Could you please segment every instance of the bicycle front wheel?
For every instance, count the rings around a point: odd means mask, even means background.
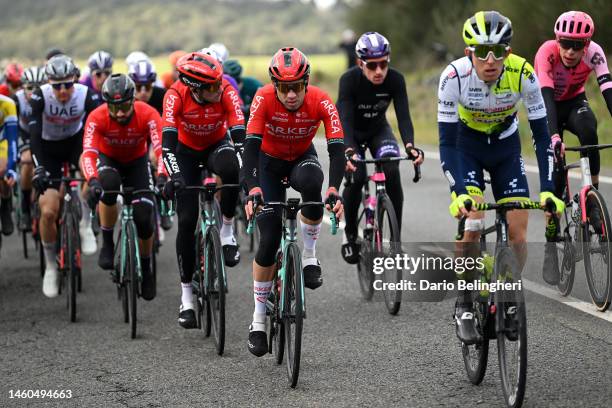
[[[137,304],[139,280],[136,256],[136,244],[134,230],[128,224],[125,233],[126,233],[127,247],[124,272],[125,276],[126,289],[128,297],[129,322],[130,324],[130,334],[132,339],[136,338],[137,330]]]
[[[597,189],[592,189],[587,192],[586,201],[587,222],[584,226],[583,231],[583,245],[584,263],[588,286],[592,300],[598,311],[604,312],[608,309],[611,299],[612,262],[610,260],[610,235],[612,232],[609,215],[605,201]]]
[[[559,291],[562,296],[568,296],[572,290],[574,281],[577,257],[576,256],[576,248],[574,240],[576,236],[576,231],[577,227],[572,218],[572,208],[571,205],[565,207],[564,213],[559,218],[560,228],[562,240],[556,243],[557,249],[557,255],[560,260],[560,273],[559,282],[557,286]]]
[[[282,308],[281,312],[285,334],[285,344],[286,364],[289,384],[293,389],[297,385],[300,365],[303,323],[305,313],[303,276],[300,251],[295,243],[290,243],[286,248],[286,259],[282,292]]]
[[[77,304],[76,305],[78,270],[78,235],[77,224],[71,215],[67,214],[64,220],[63,231],[63,235],[65,240],[63,244],[63,265],[65,272],[67,303],[69,318],[71,322],[75,322],[76,318]]]
[[[496,308],[496,332],[501,383],[505,401],[508,407],[515,408],[522,406],[525,392],[527,367],[527,333],[526,306],[522,291],[518,289],[497,291],[494,296]],[[497,281],[509,283],[518,282],[520,271],[515,255],[510,248],[504,248],[496,254],[494,277],[493,282]]]
[[[222,355],[224,351],[225,331],[225,306],[226,280],[219,232],[216,227],[211,227],[207,230],[206,239],[206,275],[207,281],[206,286],[207,302],[210,309],[211,317],[216,349],[218,355]]]
[[[483,339],[482,343],[478,343],[470,345],[463,343],[461,344],[463,360],[468,378],[474,385],[480,384],[485,376],[488,361],[489,339],[484,329],[489,319],[487,311],[488,306],[486,302],[481,302],[479,291],[472,291],[472,297],[474,316],[478,325],[478,330]]]
[[[377,226],[374,237],[376,252],[373,256],[389,257],[393,257],[400,252],[401,247],[400,238],[400,233],[395,211],[391,202],[388,196],[384,195],[379,200],[377,208]],[[382,290],[385,304],[389,313],[393,315],[397,314],[400,308],[402,291],[389,288],[400,282],[402,278],[402,270],[398,268],[385,269],[385,270],[380,276],[382,279]]]

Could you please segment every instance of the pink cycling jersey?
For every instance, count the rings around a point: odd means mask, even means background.
[[[595,72],[597,78],[610,74],[605,55],[600,45],[592,41],[590,43],[578,65],[572,68],[565,67],[561,60],[559,52],[559,47],[556,40],[548,40],[539,49],[536,55],[534,67],[539,80],[541,88],[549,87],[554,89],[554,97],[555,101],[562,101],[571,99],[583,92],[584,92],[584,85],[590,75],[591,71]],[[612,81],[604,81],[599,83],[601,92],[612,87]]]

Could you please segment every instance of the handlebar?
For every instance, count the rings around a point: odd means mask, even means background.
[[[353,164],[361,163],[368,164],[380,164],[408,160],[412,161],[417,160],[418,156],[407,155],[409,156],[396,156],[384,157],[369,159],[360,159],[362,158],[354,159],[348,156],[345,158]],[[414,170],[415,174],[413,178],[413,182],[416,183],[421,179],[421,172],[420,165],[414,165]],[[421,149],[417,149],[423,156],[424,158],[424,153]]]

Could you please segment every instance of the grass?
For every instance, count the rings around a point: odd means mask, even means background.
[[[415,130],[415,140],[417,145],[427,145],[438,146],[437,123],[437,89],[439,76],[444,67],[440,65],[426,70],[406,73],[406,80],[409,99],[410,111]],[[326,54],[324,55],[309,55],[311,66],[311,83],[320,87],[328,93],[333,100],[337,100],[338,86],[338,79],[345,70],[346,62],[344,54]],[[593,74],[587,84],[587,95],[592,108],[598,120],[598,131],[600,143],[607,143],[612,135],[612,122],[603,98],[600,93]],[[254,76],[266,84],[269,80],[267,69],[271,56],[231,56],[238,59],[243,67],[243,75]],[[530,131],[524,107],[519,109],[519,120],[523,154],[527,157],[534,158],[535,154],[532,144]],[[170,70],[170,66],[166,56],[162,55],[152,58],[158,73]],[[605,150],[601,152],[602,165],[612,168],[612,150]],[[387,112],[387,116],[398,138],[399,137],[394,109],[390,108]],[[116,62],[114,67],[117,72],[126,72],[127,68],[122,58]],[[577,138],[566,132],[565,139],[567,145],[578,145]],[[78,66],[85,66],[87,61],[77,60]],[[579,158],[573,153],[569,153],[569,159]]]

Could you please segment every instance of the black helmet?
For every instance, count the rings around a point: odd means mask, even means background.
[[[71,58],[65,55],[61,54],[53,57],[46,63],[45,68],[45,72],[49,80],[61,80],[66,79],[75,75],[76,68],[74,63]]]
[[[106,79],[102,87],[102,97],[104,101],[110,104],[118,104],[132,100],[134,99],[135,86],[133,80],[124,74],[113,74]]]

